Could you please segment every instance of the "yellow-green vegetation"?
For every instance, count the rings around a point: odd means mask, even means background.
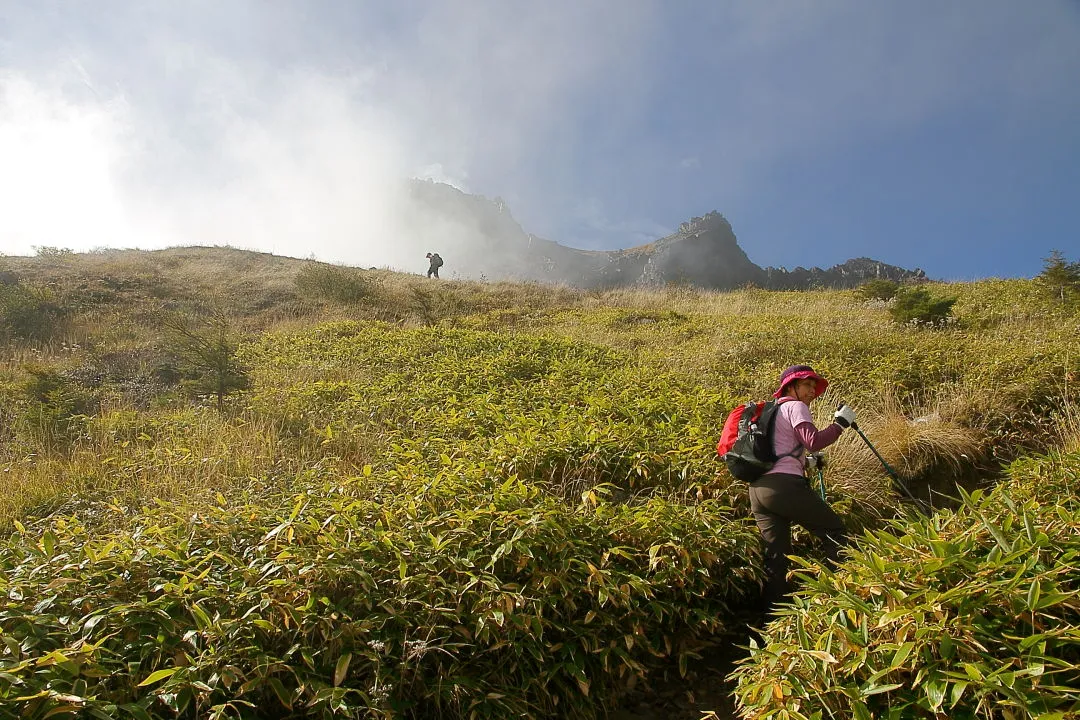
[[[814,408],[821,422],[840,399],[854,405],[860,426],[934,517],[908,515],[878,459],[852,432],[831,449],[825,483],[832,503],[862,539],[848,563],[833,576],[807,565],[795,611],[763,630],[763,646],[737,672],[746,717],[848,717],[882,708],[993,718],[995,703],[1080,711],[1065,686],[1077,677],[1075,511],[1080,315],[1034,280],[990,281],[932,286],[932,296],[956,298],[945,326],[896,325],[885,298],[848,291],[714,293],[685,288],[585,291],[536,284],[431,281],[386,270],[360,270],[224,248],[0,258],[0,716],[45,717],[596,717],[657,676],[693,678],[693,661],[708,645],[744,641],[762,576],[745,486],[729,477],[713,453],[720,426],[731,407],[772,393],[778,372],[808,361],[833,382]],[[936,634],[894,636],[918,615]],[[956,650],[923,646],[955,625]],[[1021,669],[1036,654],[1045,659],[1043,676]]]

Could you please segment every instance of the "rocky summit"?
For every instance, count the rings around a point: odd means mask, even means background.
[[[588,288],[608,288],[640,284],[651,285],[679,284],[710,289],[732,289],[749,285],[769,289],[852,288],[872,279],[886,279],[903,282],[927,279],[921,270],[909,270],[861,257],[830,268],[763,268],[753,263],[739,244],[727,218],[715,211],[682,223],[677,231],[646,245],[611,251],[578,250],[528,233],[514,220],[505,201],[469,194],[442,183],[418,180],[411,182],[405,221],[415,227],[418,234],[431,234],[436,227],[440,246],[448,248],[443,256],[453,256],[455,270],[461,277],[547,281]]]

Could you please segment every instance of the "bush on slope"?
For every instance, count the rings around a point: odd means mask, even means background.
[[[368,475],[250,504],[147,512],[129,532],[92,532],[76,522],[60,520],[43,533],[19,532],[0,548],[0,630],[6,648],[0,656],[0,710],[31,719],[62,716],[155,718],[184,717],[302,718],[335,717],[593,717],[608,708],[652,666],[675,659],[683,668],[702,638],[734,629],[726,625],[757,594],[757,533],[716,501],[688,507],[656,498],[637,505],[610,505],[594,495],[576,508],[518,480],[488,477],[483,469],[457,464],[435,473]]]

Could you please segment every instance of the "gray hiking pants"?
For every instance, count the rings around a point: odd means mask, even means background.
[[[787,575],[789,564],[787,556],[791,553],[791,524],[796,523],[810,531],[824,543],[830,567],[837,562],[840,549],[848,543],[847,532],[840,518],[819,495],[814,492],[802,476],[777,473],[766,474],[750,485],[749,495],[755,520],[764,541],[766,580],[764,599],[767,613],[775,611],[777,605],[785,600],[790,591]]]

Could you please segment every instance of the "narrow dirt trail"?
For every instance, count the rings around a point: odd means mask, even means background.
[[[622,706],[610,715],[611,720],[701,720],[705,712],[712,711],[719,720],[735,720],[733,691],[734,685],[725,678],[733,668],[736,661],[746,655],[746,650],[733,643],[729,643],[702,652],[702,658],[690,665],[690,677],[686,679],[676,678],[660,682],[648,690],[636,692],[626,699]]]

